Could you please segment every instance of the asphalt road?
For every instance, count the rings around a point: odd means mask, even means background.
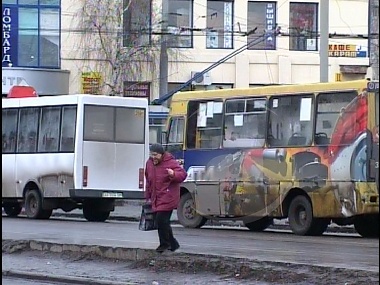
[[[375,271],[379,273],[379,244],[378,239],[365,239],[354,235],[350,236],[340,236],[326,235],[319,237],[304,237],[286,233],[267,232],[259,233],[253,233],[246,230],[230,230],[212,228],[192,229],[186,229],[180,226],[174,226],[174,232],[181,245],[181,252],[210,254],[235,257],[239,257],[264,261],[277,261],[313,265]],[[41,220],[32,220],[24,218],[12,218],[2,217],[2,239],[35,240],[60,243],[73,244],[98,245],[121,247],[155,249],[158,244],[157,231],[147,232],[139,232],[137,223],[112,221],[104,223],[93,223],[82,220],[59,219]]]

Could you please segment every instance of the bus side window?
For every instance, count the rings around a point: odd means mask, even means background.
[[[268,131],[267,139],[269,147],[287,146],[291,147],[298,146],[309,146],[312,142],[312,134],[314,110],[313,94],[301,94],[297,95],[289,95],[278,97],[271,97],[269,106],[270,110],[269,114]]]
[[[316,123],[316,127],[314,137],[315,144],[318,145],[325,146],[330,144],[330,141],[335,128],[335,125],[342,113],[350,102],[357,96],[357,92],[338,92],[334,93],[322,93],[317,96],[317,106]],[[355,127],[355,124],[351,125]]]
[[[74,106],[65,106],[62,111],[61,136],[60,147],[60,151],[65,152],[73,152],[74,150],[75,133],[76,121],[76,114],[77,108]]]
[[[7,110],[3,110],[2,113],[2,153],[14,153],[16,149],[16,136],[18,113],[17,109],[9,109]]]
[[[225,116],[225,121],[223,147],[263,147],[265,142],[265,128],[262,127],[266,124],[266,98],[259,98],[253,99],[250,98],[246,99],[231,99],[226,101]]]
[[[39,112],[40,108],[21,108],[19,114],[18,142],[17,148],[17,152],[22,153],[35,153],[37,149],[37,132],[38,128]]]
[[[207,102],[191,101],[188,108],[188,127],[186,132],[187,136],[187,147],[190,148],[213,149],[221,147],[222,135],[222,109],[223,103],[220,101],[209,101]]]
[[[175,117],[170,119],[169,132],[168,134],[167,149],[170,152],[175,151],[182,150],[183,146],[184,130],[184,118],[180,117]]]
[[[41,107],[41,116],[39,132],[38,139],[38,152],[58,152],[59,142],[59,134],[61,111],[61,107]]]

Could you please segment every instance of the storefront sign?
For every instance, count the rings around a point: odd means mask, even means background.
[[[3,96],[7,95],[10,89],[14,86],[22,85],[23,86],[32,86],[37,92],[38,96],[49,95],[62,95],[69,94],[69,82],[70,72],[66,70],[52,70],[31,68],[7,67],[2,67],[2,94]]]
[[[83,72],[82,75],[81,79],[82,89],[81,87],[82,93],[89,94],[97,95],[101,94],[101,90],[102,78],[101,74],[98,72]]]
[[[2,5],[2,67],[8,67],[17,66],[17,60],[18,36],[17,32],[18,28],[18,11],[17,7],[11,6],[6,6]]]
[[[266,36],[265,43],[266,48],[273,48],[274,46],[274,42],[275,18],[275,7],[273,3],[268,3],[266,6]]]
[[[124,89],[123,96],[126,97],[135,97],[150,98],[150,83],[148,82],[135,82],[128,81],[124,82]]]
[[[367,91],[370,92],[379,92],[379,82],[371,81],[372,82],[368,82],[367,85]]]
[[[329,47],[329,57],[367,57],[367,51],[364,47],[355,45],[334,44],[330,44]]]

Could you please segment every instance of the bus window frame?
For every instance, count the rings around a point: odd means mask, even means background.
[[[61,136],[62,113],[62,106],[58,105],[52,105],[48,106],[40,106],[39,109],[40,107],[39,114],[40,112],[39,121],[38,134],[37,149],[36,153],[56,153],[60,152]],[[41,132],[43,120],[43,111],[49,108],[59,109],[59,115],[58,134],[58,143],[57,147],[55,151],[50,151],[40,150],[40,137],[42,134]]]
[[[179,116],[174,116],[169,118],[168,122],[168,126],[166,135],[166,139],[164,143],[165,149],[169,151],[169,152],[181,150],[184,150],[185,143],[186,137],[185,139],[186,129],[186,120],[185,116],[177,115]],[[170,140],[170,136],[171,132],[174,122],[177,122],[175,133],[176,135],[176,139],[178,138],[176,133],[178,130],[179,122],[182,122],[183,125],[182,130],[181,141],[174,141],[174,142]]]
[[[314,92],[310,92],[306,93],[301,93],[274,94],[268,95],[266,130],[266,143],[269,148],[278,148],[276,147],[285,148],[301,148],[308,147],[312,146],[313,142],[313,138],[315,131],[314,126],[316,119],[316,97]],[[269,128],[271,121],[271,116],[273,109],[273,99],[282,99],[288,97],[299,98],[300,102],[298,106],[301,112],[302,98],[311,98],[311,103],[312,105],[310,111],[311,111],[310,118],[311,118],[310,127],[311,131],[304,134],[309,134],[311,137],[305,137],[306,141],[304,144],[289,144],[289,141],[296,132],[292,131],[293,133],[287,140],[280,144],[271,144],[270,141],[274,139],[279,140],[273,137],[270,138],[270,128]],[[298,124],[303,121],[300,120],[300,114],[295,118],[298,118]]]
[[[348,90],[331,90],[323,92],[318,92],[315,96],[315,113],[314,117],[313,136],[313,141],[316,146],[318,146],[325,147],[329,145],[331,141],[331,137],[333,132],[334,126],[339,118],[339,114],[337,117],[331,125],[332,132],[331,130],[330,136],[327,136],[328,140],[328,142],[324,143],[316,143],[316,134],[320,133],[322,132],[317,132],[318,116],[321,114],[334,113],[334,114],[339,112],[320,112],[319,110],[320,98],[323,96],[329,96],[333,95],[333,97],[336,97],[338,93],[341,96],[345,96],[341,94],[346,94],[350,93],[354,94],[354,96],[351,100],[351,101],[347,101],[345,106],[347,106],[350,102],[356,98],[359,94],[358,90],[352,89],[353,90],[346,89]]]
[[[142,111],[143,112],[144,128],[146,125],[146,114],[147,110],[143,108],[139,107],[127,107],[108,105],[101,105],[89,103],[85,103],[83,106],[83,141],[90,142],[97,142],[116,143],[120,143],[141,144],[145,144],[145,139],[146,141],[145,134],[145,130],[143,130],[143,137],[141,141],[133,140],[127,140],[129,141],[121,140],[116,140],[116,127],[117,121],[116,117],[117,109],[126,109],[138,111]],[[86,108],[87,106],[91,107],[102,108],[111,108],[112,110],[112,122],[113,126],[112,135],[112,139],[90,139],[86,137]]]
[[[15,118],[16,116],[16,123],[14,135],[14,146],[13,150],[9,151],[5,151],[5,153],[2,149],[2,154],[15,154],[17,150],[18,139],[18,135],[19,117],[19,112],[20,108],[18,107],[13,107],[9,108],[5,108],[1,110],[4,112],[5,111],[12,110],[16,111]]]
[[[30,106],[26,107],[18,107],[18,116],[17,135],[17,141],[15,153],[18,154],[31,154],[38,153],[38,146],[39,136],[40,122],[41,110],[41,106]],[[30,109],[36,109],[37,111],[37,120],[36,118],[37,126],[35,142],[35,147],[34,151],[19,151],[20,132],[21,114],[23,110],[27,110]]]
[[[269,101],[267,96],[263,95],[263,96],[252,97],[248,96],[247,97],[231,98],[224,100],[224,106],[222,114],[223,114],[223,127],[222,148],[237,148],[235,147],[243,148],[264,148],[266,143],[267,131],[267,127],[264,131],[262,138],[251,138],[253,139],[246,138],[242,138],[248,140],[262,140],[262,144],[253,146],[225,146],[226,142],[230,140],[226,139],[226,117],[231,116],[239,115],[243,115],[243,121],[245,115],[256,115],[263,114],[265,118],[264,121],[265,126],[269,125],[268,124],[268,103]],[[238,111],[232,112],[227,112],[227,104],[234,101],[244,101],[244,109],[242,112]],[[264,109],[260,111],[247,111],[248,101],[264,101],[265,105]]]
[[[189,130],[189,123],[190,119],[188,119],[194,115],[194,114],[189,115],[190,110],[189,110],[191,105],[193,104],[197,104],[196,113],[196,123],[198,118],[198,113],[200,104],[204,103],[213,102],[220,103],[222,104],[222,108],[221,113],[216,113],[221,115],[221,120],[220,127],[211,127],[209,128],[205,127],[205,128],[201,127],[201,128],[210,130],[213,129],[218,129],[220,130],[219,135],[219,140],[218,147],[212,148],[214,147],[200,147],[199,142],[197,142],[198,138],[199,127],[195,124],[194,134],[195,138],[195,146],[193,147],[189,147],[189,142],[187,134],[184,140],[185,141],[186,149],[199,150],[210,150],[219,149],[222,147],[224,132],[223,128],[224,126],[224,118],[225,102],[226,101],[221,98],[213,98],[208,100],[206,99],[202,99],[196,100],[198,99],[190,100],[188,101],[186,113],[186,129],[185,127],[186,132],[184,133],[188,134]],[[191,119],[194,120],[194,118]]]

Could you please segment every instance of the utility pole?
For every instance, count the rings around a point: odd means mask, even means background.
[[[319,50],[320,58],[320,82],[328,82],[329,80],[329,71],[328,73],[329,65],[328,55],[329,37],[329,0],[320,0],[320,52]]]
[[[370,65],[372,69],[372,80],[379,80],[379,0],[369,0],[369,37],[369,55]]]
[[[160,34],[161,40],[160,52],[159,75],[159,97],[163,96],[167,94],[168,86],[168,62],[167,43],[168,37],[167,39],[168,29],[168,0],[163,0],[162,3],[162,11],[161,32],[161,36]]]

